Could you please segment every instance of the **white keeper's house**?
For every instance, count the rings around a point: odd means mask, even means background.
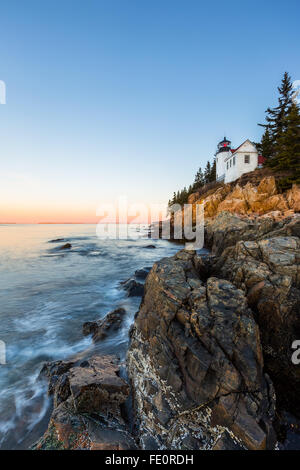
[[[239,147],[235,149],[231,148],[231,142],[225,138],[218,144],[218,148],[216,154],[216,181],[223,181],[227,183],[234,181],[244,174],[253,171],[258,167],[262,167],[263,161],[263,156],[259,155],[256,146],[248,139],[242,143]]]

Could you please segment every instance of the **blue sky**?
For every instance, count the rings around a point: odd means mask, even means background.
[[[258,140],[262,132],[256,123],[264,120],[264,110],[276,101],[276,87],[286,69],[294,79],[300,79],[299,25],[300,1],[215,1],[211,2],[167,0],[42,0],[7,0],[1,3],[0,26],[0,79],[5,81],[7,88],[7,105],[0,105],[1,134],[0,145],[1,170],[0,177],[0,220],[21,221],[70,220],[93,220],[98,203],[111,201],[126,194],[131,202],[166,202],[173,192],[192,182],[197,168],[213,157],[218,141],[226,134],[236,146],[247,138]]]

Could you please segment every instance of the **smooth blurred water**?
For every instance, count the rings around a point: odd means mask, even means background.
[[[130,240],[99,239],[96,235],[96,225],[0,225],[0,339],[6,343],[6,365],[0,365],[0,448],[27,448],[41,435],[47,425],[50,409],[45,383],[37,379],[43,362],[67,358],[71,355],[91,347],[91,338],[82,336],[82,325],[85,321],[98,319],[119,306],[124,306],[127,312],[122,327],[117,334],[101,342],[98,346],[100,352],[117,354],[122,359],[125,355],[128,343],[128,331],[141,298],[128,298],[118,283],[133,276],[135,270],[152,264],[162,257],[171,255],[183,247],[164,240],[148,240],[146,224],[139,232],[136,226],[129,226]],[[72,249],[62,251],[57,248],[67,242],[72,243]],[[63,238],[64,242],[48,243],[56,238]],[[145,248],[150,244],[155,244],[155,249]]]

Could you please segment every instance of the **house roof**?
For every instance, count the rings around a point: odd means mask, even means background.
[[[246,142],[252,143],[250,144],[255,145],[248,139],[247,139],[241,144],[240,145],[240,146],[235,149],[232,149],[232,153],[233,153],[237,152]]]
[[[255,145],[248,139],[246,139],[240,146],[235,149],[231,149],[231,154],[224,159],[224,162],[227,162],[231,157],[237,153],[240,148],[246,143],[248,142],[254,146],[255,148]],[[246,152],[253,153],[255,152],[248,151]]]

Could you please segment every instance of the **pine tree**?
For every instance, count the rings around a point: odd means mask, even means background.
[[[206,165],[206,167],[204,173],[204,178],[205,184],[209,183],[210,182],[211,172],[211,165],[209,161],[208,161]]]
[[[271,158],[274,153],[275,153],[274,144],[271,138],[269,129],[267,127],[261,139],[261,143],[257,146],[259,151],[265,158],[265,165],[267,165],[271,164]]]
[[[216,159],[215,157],[211,168],[211,173],[210,182],[212,182],[216,181]]]
[[[204,185],[204,176],[202,170],[202,168],[200,167],[195,176],[194,185],[193,185],[195,190],[198,189]]]
[[[170,207],[174,204],[178,204],[182,205],[188,202],[188,198],[192,193],[197,191],[206,184],[215,181],[216,177],[216,160],[214,159],[213,165],[208,161],[205,169],[205,173],[204,175],[201,166],[195,176],[194,183],[187,188],[185,186],[181,191],[173,192],[173,198],[169,201],[168,206],[168,213],[170,213]]]
[[[274,108],[268,108],[266,111],[266,124],[258,124],[268,130],[269,135],[270,145],[273,146],[272,151],[276,151],[275,147],[277,143],[279,136],[284,132],[285,120],[293,101],[292,102],[293,90],[292,85],[291,78],[286,71],[281,82],[281,86],[278,87],[279,96],[278,101],[278,106]]]
[[[300,183],[300,114],[298,106],[294,103],[293,103],[288,114],[284,120],[283,127],[284,131],[278,136],[278,149],[274,158],[272,158],[272,167],[276,170],[292,170],[292,174],[290,177],[281,179],[280,183],[281,187],[285,188],[290,187],[293,182]]]

